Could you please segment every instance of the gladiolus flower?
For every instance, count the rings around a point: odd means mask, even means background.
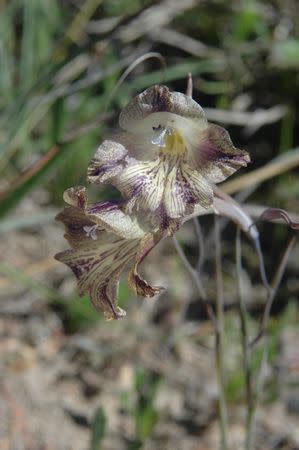
[[[95,183],[110,183],[120,190],[127,201],[127,211],[144,211],[150,214],[155,224],[162,228],[167,227],[170,220],[183,218],[193,213],[194,208],[209,209],[214,204],[213,184],[224,180],[238,169],[247,165],[250,160],[248,153],[234,147],[226,130],[217,125],[208,123],[203,110],[192,98],[178,92],[171,92],[167,87],[157,85],[146,90],[134,98],[122,111],[119,118],[120,132],[111,140],[106,140],[98,149],[88,168],[88,181]]]
[[[122,203],[107,201],[89,205],[85,187],[69,188],[64,194],[64,199],[68,205],[56,218],[65,225],[67,239],[71,248],[56,255],[56,259],[68,265],[78,279],[79,295],[88,294],[95,308],[103,312],[106,319],[118,319],[126,314],[117,304],[118,287],[121,274],[127,266],[131,266],[127,283],[134,292],[145,297],[151,297],[159,293],[163,288],[152,286],[139,276],[138,267],[144,258],[162,239],[175,233],[181,225],[192,217],[212,213],[224,215],[236,222],[252,239],[259,251],[258,232],[251,220],[234,200],[224,194],[215,186],[250,161],[248,153],[234,147],[226,130],[216,125],[208,123],[203,110],[192,98],[177,92],[170,92],[166,86],[153,86],[134,98],[121,112],[119,120],[121,131],[111,140],[104,141],[97,151],[88,168],[88,181],[95,183],[110,183],[120,190],[125,199]]]

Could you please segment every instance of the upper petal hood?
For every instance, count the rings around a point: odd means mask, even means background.
[[[203,109],[190,97],[178,92],[172,92],[165,86],[156,85],[147,89],[143,92],[135,97],[122,111],[119,118],[119,123],[120,127],[127,131],[132,131],[136,132],[137,122],[141,121],[155,113],[171,113],[183,117],[206,121],[205,115]]]

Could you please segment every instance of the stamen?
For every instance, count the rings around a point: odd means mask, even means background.
[[[181,155],[185,153],[186,151],[186,146],[184,140],[182,136],[177,130],[173,130],[172,132],[168,134],[165,138],[165,148],[163,148],[163,152],[166,153],[174,155]]]
[[[84,226],[83,228],[86,233],[87,236],[93,240],[97,240],[97,230],[98,226],[96,225],[92,225],[94,226]]]

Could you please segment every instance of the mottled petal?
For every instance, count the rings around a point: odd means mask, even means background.
[[[135,263],[133,269],[129,272],[128,283],[129,287],[138,295],[145,297],[152,297],[162,292],[164,289],[163,287],[151,286],[147,281],[142,278],[138,272],[139,266],[148,253],[157,245],[164,236],[162,232],[159,232],[155,234],[150,234],[146,235],[140,243],[137,254],[135,259]]]
[[[163,199],[163,202],[167,215],[172,218],[179,218],[191,214],[194,208],[197,204],[204,208],[208,208],[211,206],[213,199],[213,191],[211,186],[201,174],[201,173],[191,168],[186,164],[181,163],[178,167],[174,167],[167,177]]]
[[[98,310],[102,311],[107,319],[117,319],[125,314],[117,305],[117,297],[119,277],[125,266],[134,258],[139,244],[139,240],[125,240],[112,235],[104,237],[95,240],[90,237],[88,243],[84,238],[84,245],[77,245],[76,248],[57,254],[55,258],[70,267],[78,280],[79,295],[89,294],[92,303]]]
[[[92,304],[97,311],[103,312],[104,316],[107,321],[115,319],[119,319],[126,316],[126,311],[121,308],[116,304],[116,300],[118,296],[119,286],[119,278],[121,273],[123,269],[121,268],[118,273],[114,274],[110,279],[107,284],[104,284],[100,289],[100,295],[97,286],[94,282],[90,291],[90,299]]]
[[[93,228],[88,232],[93,236],[93,230],[97,227],[114,233],[121,237],[128,239],[136,239],[141,238],[144,234],[144,230],[143,230],[135,217],[125,214],[123,204],[109,201],[95,203],[89,206],[87,204],[88,201],[86,192],[86,188],[80,186],[67,189],[64,193],[64,200],[69,204],[75,207],[69,211],[69,208],[65,208],[62,212],[57,215],[57,220],[61,221],[71,228],[72,224],[71,222],[73,219],[75,230],[78,219],[80,224],[84,219],[87,232],[89,230],[88,226]],[[83,211],[80,215],[80,209]]]
[[[95,223],[92,219],[85,214],[84,210],[76,207],[66,207],[56,216],[56,220],[62,222],[65,226],[66,232],[64,236],[67,240],[71,247],[75,249],[81,247],[86,244],[90,243],[92,239],[94,240],[98,240],[100,233],[104,231],[104,226],[101,227]]]
[[[152,161],[156,159],[159,150],[157,146],[152,143],[153,137],[156,135],[153,133],[152,126],[149,125],[148,129],[146,133],[121,132],[116,133],[114,136],[115,141],[121,143],[127,150],[130,157],[135,159],[138,161]],[[129,160],[127,159],[127,160],[129,164]]]
[[[165,181],[166,169],[163,163],[158,158],[156,161],[144,163],[142,162],[137,162],[130,165],[120,173],[120,175],[114,179],[113,183],[127,199],[130,199],[132,205],[136,205],[137,209],[139,208],[151,211],[155,211],[159,206],[162,199]]]
[[[156,85],[149,88],[134,98],[122,111],[120,115],[119,122],[120,125],[124,130],[138,132],[136,129],[141,127],[140,121],[142,121],[151,115],[153,118],[156,113],[169,113],[186,118],[197,118],[195,119],[206,121],[204,112],[200,106],[190,97],[178,92],[172,92],[165,86]],[[163,115],[158,116],[161,117],[163,122]]]
[[[127,150],[122,144],[111,140],[105,140],[99,147],[89,165],[88,170],[87,178],[89,182],[96,183],[104,183],[108,182],[115,176],[122,171],[126,163],[125,158],[126,160]]]
[[[129,201],[130,210],[134,207],[138,210],[150,211],[166,223],[163,216],[164,213],[168,219],[181,219],[184,215],[192,213],[194,206],[198,204],[205,208],[210,207],[213,199],[213,191],[211,185],[201,173],[197,170],[193,169],[179,157],[160,157],[156,161],[145,163],[141,162],[130,165],[113,180],[113,183]]]
[[[80,208],[74,207],[67,207],[56,218],[64,223],[66,230],[66,238],[69,242],[72,249],[57,254],[55,258],[70,267],[78,280],[79,295],[89,294],[91,301],[96,308],[102,311],[107,319],[118,318],[125,314],[117,305],[117,297],[119,278],[121,273],[124,269],[134,258],[138,250],[141,238],[129,239],[125,239],[115,234],[108,232],[102,227]]]
[[[86,209],[86,214],[91,217],[93,221],[101,227],[102,225],[108,231],[110,231],[126,239],[136,239],[140,238],[144,235],[144,231],[141,227],[137,220],[134,216],[130,216],[124,213],[122,205],[116,204],[112,202],[100,202],[92,205]]]
[[[196,136],[192,136],[190,156],[194,163],[196,168],[206,177],[212,182],[218,183],[224,180],[241,167],[245,167],[250,161],[250,155],[245,151],[237,149],[233,144],[227,131],[223,128],[214,124],[210,124],[202,133],[198,135],[198,142]]]

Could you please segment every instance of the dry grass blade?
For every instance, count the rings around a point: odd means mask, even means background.
[[[156,59],[160,61],[162,67],[164,72],[166,68],[166,62],[164,58],[160,53],[154,52],[149,52],[142,55],[132,62],[124,72],[119,79],[108,98],[107,103],[105,108],[105,112],[107,110],[115,94],[121,85],[130,73],[140,64],[149,59]]]
[[[120,27],[114,35],[116,37],[125,43],[129,43],[154,30],[158,30],[163,26],[171,22],[176,16],[198,4],[198,0],[164,0],[144,10],[135,18],[127,24]]]
[[[205,247],[203,231],[202,230],[199,222],[197,218],[193,218],[193,223],[197,240],[198,244],[198,256],[196,265],[196,269],[199,273],[201,270],[205,257]]]
[[[231,194],[235,193],[252,186],[258,185],[267,180],[279,175],[296,167],[299,166],[299,148],[295,148],[286,153],[279,157],[275,158],[267,164],[260,168],[253,171],[248,174],[241,176],[237,177],[231,181],[226,182],[221,185],[221,189],[227,194]]]
[[[12,186],[8,188],[0,193],[0,216],[3,216],[20,202],[28,192],[36,186],[40,181],[58,162],[64,154],[57,146],[54,146],[32,166],[12,182]]]
[[[54,146],[43,156],[35,163],[28,169],[26,170],[13,181],[12,181],[10,186],[7,190],[0,192],[0,200],[4,198],[11,193],[11,192],[30,180],[38,173],[58,154],[59,150],[58,146]]]
[[[252,112],[242,111],[227,110],[211,108],[205,108],[205,111],[209,120],[219,122],[223,124],[229,125],[246,126],[250,130],[254,129],[254,131],[263,126],[277,121],[286,115],[288,110],[286,106],[282,105],[275,105],[274,107],[267,109],[260,109]]]
[[[152,40],[156,42],[160,42],[166,44],[184,51],[194,56],[199,57],[204,57],[209,56],[213,54],[219,55],[220,52],[216,49],[210,47],[197,40],[177,31],[170,28],[163,28],[159,30],[159,33],[152,31],[147,34]]]
[[[86,0],[83,4],[79,11],[75,16],[71,23],[66,30],[63,40],[61,45],[57,47],[53,55],[53,59],[59,61],[63,60],[65,58],[65,54],[70,43],[74,42],[77,43],[82,39],[82,35],[84,28],[88,21],[102,1],[103,0]]]

